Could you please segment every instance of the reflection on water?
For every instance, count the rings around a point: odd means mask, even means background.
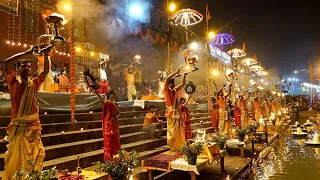
[[[252,179],[259,180],[281,180],[320,179],[320,146],[305,146],[303,142],[306,140],[312,140],[314,132],[314,130],[309,130],[310,134],[306,137],[302,138],[298,138],[292,137],[290,128],[285,136],[280,137],[279,141],[274,144],[271,148],[270,154],[254,169],[253,168],[254,176]]]

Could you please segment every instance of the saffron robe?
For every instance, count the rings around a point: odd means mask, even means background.
[[[10,93],[11,103],[11,123],[7,126],[8,140],[7,151],[4,156],[5,167],[4,172],[2,178],[4,180],[8,180],[12,179],[16,171],[22,168],[28,169],[32,168],[28,162],[32,163],[33,170],[41,171],[42,169],[45,153],[44,147],[41,140],[41,124],[39,120],[38,111],[37,93],[40,86],[43,81],[39,76],[35,78],[29,78],[27,84],[22,83],[15,75],[14,70],[11,74],[6,74],[6,80],[7,80]]]

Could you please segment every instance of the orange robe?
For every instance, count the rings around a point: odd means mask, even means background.
[[[32,160],[33,166],[33,170],[41,171],[45,155],[45,151],[41,139],[41,124],[39,120],[38,110],[37,93],[43,81],[39,76],[35,78],[29,78],[27,85],[17,78],[14,71],[11,73],[6,75],[6,80],[7,80],[10,93],[11,103],[11,123],[7,126],[8,140],[7,151],[4,156],[5,168],[2,178],[3,180],[7,180],[12,179],[16,171],[22,168],[30,169],[29,160]]]
[[[212,107],[212,109],[210,113],[211,121],[213,128],[216,132],[218,132],[219,120],[219,108],[218,104],[213,104]]]
[[[68,77],[65,75],[60,75],[59,78],[59,84],[64,84],[62,85],[70,84]]]
[[[183,120],[182,120],[179,108],[179,103],[177,98],[177,94],[181,89],[172,90],[165,84],[163,92],[166,100],[166,104],[167,108],[166,110],[167,126],[167,143],[169,146],[171,151],[175,151],[180,150],[181,146],[185,144],[185,138],[183,126]]]
[[[265,106],[266,118],[269,119],[271,111],[271,106],[269,101],[268,100],[265,104]]]
[[[243,100],[243,98],[240,98],[238,101],[240,108],[241,115],[240,117],[241,123],[241,127],[246,128],[248,125],[249,124],[248,119],[248,115],[247,110],[246,101]]]
[[[254,110],[254,115],[255,121],[259,121],[259,120],[261,116],[261,112],[260,103],[258,99],[256,97],[253,102]]]
[[[104,144],[104,160],[112,160],[114,155],[118,153],[121,149],[120,136],[118,119],[117,115],[119,114],[118,104],[116,102],[112,102],[107,100],[105,103],[107,103],[103,106],[102,113],[102,120],[103,118],[102,125]]]

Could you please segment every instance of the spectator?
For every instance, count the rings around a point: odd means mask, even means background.
[[[154,138],[155,133],[156,129],[160,129],[159,130],[157,137],[157,138],[161,139],[162,137],[161,138],[162,133],[163,121],[158,119],[157,114],[159,112],[159,108],[155,107],[156,106],[151,106],[150,109],[149,113],[146,114],[144,121],[143,130],[151,134],[151,138]]]

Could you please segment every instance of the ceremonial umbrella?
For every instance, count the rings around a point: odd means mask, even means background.
[[[182,9],[178,11],[171,15],[170,19],[171,19],[175,22],[173,23],[179,24],[186,27],[189,26],[194,25],[200,23],[203,19],[203,15],[199,12],[195,10],[191,9],[187,8],[189,9]]]
[[[258,63],[257,60],[256,60],[252,58],[247,58],[242,60],[241,59],[241,64],[249,66],[254,65]]]
[[[233,58],[239,58],[243,57],[247,55],[248,54],[244,53],[246,52],[240,49],[235,48],[233,49],[228,51],[227,53],[230,55],[232,55]]]
[[[220,34],[216,34],[216,35],[211,42],[213,44],[218,45],[222,45],[220,46],[230,44],[234,42],[235,42],[235,38],[231,35],[227,33],[218,33]]]
[[[264,76],[268,75],[268,72],[263,70],[264,71],[258,71],[255,73],[259,76]]]
[[[193,25],[200,23],[203,19],[203,15],[199,12],[195,10],[191,9],[187,8],[189,9],[182,9],[174,13],[169,18],[173,20],[175,24],[179,24],[185,27],[186,29],[186,42],[188,42],[188,34],[187,27]]]
[[[259,65],[256,65],[252,66],[248,69],[251,71],[255,72],[264,71],[264,68]]]

